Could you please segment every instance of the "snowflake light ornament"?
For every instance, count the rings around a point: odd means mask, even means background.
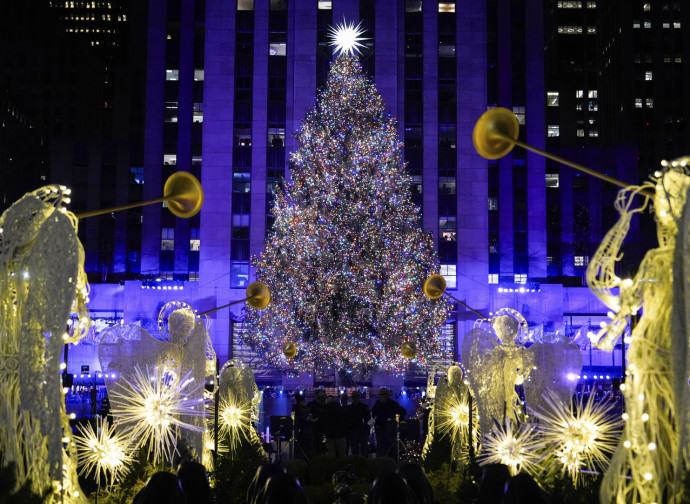
[[[194,418],[205,414],[203,400],[197,398],[203,383],[197,383],[190,377],[191,371],[181,376],[160,367],[152,373],[147,366],[144,371],[135,366],[133,375],[124,379],[125,385],[118,383],[111,394],[113,414],[118,425],[123,425],[132,438],[137,440],[135,448],[145,445],[149,442],[149,453],[153,452],[154,464],[163,459],[171,460],[176,449],[178,429],[187,429],[193,431],[203,431],[203,427],[195,426]]]
[[[353,22],[347,23],[344,18],[343,21],[334,27],[330,26],[328,29],[329,45],[333,47],[335,55],[344,54],[354,56],[356,52],[361,54],[360,48],[365,46],[360,42],[367,39],[361,36],[366,32],[362,26],[362,21],[356,27]]]
[[[89,423],[84,427],[80,424],[76,425],[80,434],[75,437],[78,453],[78,462],[81,466],[80,475],[93,472],[99,482],[102,474],[106,482],[106,486],[111,486],[122,476],[128,472],[128,465],[132,460],[129,447],[129,439],[119,433],[115,433],[113,427],[106,421],[96,416],[96,425]]]
[[[482,452],[479,458],[480,465],[484,465],[496,463],[506,465],[513,476],[524,470],[529,473],[535,473],[541,457],[537,452],[544,444],[536,432],[534,427],[528,424],[524,424],[516,428],[512,422],[506,418],[505,424],[495,424],[490,434],[484,437]]]
[[[615,449],[622,426],[621,420],[612,412],[613,404],[580,399],[573,407],[549,390],[544,396],[544,406],[533,412],[539,422],[539,429],[546,443],[554,448],[553,454],[562,465],[562,471],[568,474],[576,485],[581,470],[604,470],[608,464],[610,455]]]
[[[252,406],[250,401],[240,399],[234,394],[229,391],[221,397],[219,407],[219,431],[222,436],[227,436],[231,449],[235,450],[242,438],[249,439],[249,431],[251,427]]]

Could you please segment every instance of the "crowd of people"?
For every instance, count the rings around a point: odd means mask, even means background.
[[[340,458],[348,454],[368,456],[370,452],[369,446],[372,418],[375,433],[376,455],[397,458],[397,426],[399,421],[405,418],[407,411],[398,402],[391,398],[391,391],[382,387],[378,393],[378,399],[371,410],[361,399],[360,393],[356,390],[351,393],[351,403],[346,393],[339,396],[329,395],[322,389],[317,389],[313,400],[308,403],[303,395],[296,395],[293,407],[295,422],[295,436],[298,447],[296,451],[297,455],[306,458],[323,453],[328,453]]]

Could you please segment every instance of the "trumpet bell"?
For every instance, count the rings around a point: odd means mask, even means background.
[[[423,289],[425,295],[431,299],[437,299],[441,297],[445,292],[447,285],[445,279],[442,275],[438,274],[434,274],[427,279],[424,284]]]
[[[293,359],[296,355],[297,349],[295,344],[291,342],[285,342],[282,346],[282,352],[284,356],[288,359]]]
[[[261,282],[253,282],[247,287],[246,291],[247,303],[253,308],[260,310],[265,308],[270,303],[270,292],[267,286]]]
[[[204,195],[201,184],[195,176],[188,172],[183,171],[179,171],[172,174],[166,181],[164,188],[164,200],[166,201],[168,209],[175,215],[182,218],[189,218],[197,214],[203,205]]]
[[[405,341],[401,346],[401,353],[405,358],[410,359],[415,358],[417,351],[417,344],[413,341]]]
[[[508,109],[501,107],[496,107],[485,112],[478,120],[475,125],[473,132],[473,141],[476,151],[483,157],[487,159],[498,159],[509,153],[513,148],[515,144],[508,139],[517,140],[519,133],[519,125],[518,120],[514,113]]]

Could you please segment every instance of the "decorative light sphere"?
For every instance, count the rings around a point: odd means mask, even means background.
[[[411,359],[415,357],[417,352],[417,344],[413,341],[405,341],[401,346],[401,352],[403,356],[408,359]]]
[[[284,356],[288,359],[291,359],[295,357],[297,352],[297,349],[295,344],[291,342],[285,342],[282,347],[282,352]]]

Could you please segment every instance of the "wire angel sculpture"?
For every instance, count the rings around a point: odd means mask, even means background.
[[[62,205],[69,203],[70,190],[63,186],[46,186],[23,196],[0,216],[0,405],[0,451],[3,455],[2,465],[14,463],[17,487],[29,482],[33,491],[43,493],[49,485],[59,498],[62,492],[66,502],[83,502],[84,496],[80,491],[76,473],[76,448],[73,442],[62,442],[71,435],[60,383],[61,352],[66,342],[77,341],[84,336],[90,324],[85,305],[88,299],[88,286],[83,268],[84,251],[77,237],[77,218]],[[70,334],[65,332],[71,310],[79,313],[79,322]]]
[[[253,370],[232,359],[226,363],[220,371],[219,392],[220,397],[218,427],[220,432],[227,435],[231,451],[235,450],[243,440],[255,448],[258,453],[264,453],[261,440],[255,428],[255,424],[259,419],[261,396],[255,381]]]
[[[568,379],[568,375],[578,374],[582,367],[582,358],[578,347],[565,337],[554,337],[547,341],[542,340],[527,346],[529,331],[527,321],[520,312],[507,308],[502,308],[496,312],[490,321],[491,331],[484,329],[482,324],[472,330],[464,337],[461,348],[462,359],[477,403],[482,434],[490,432],[495,421],[503,424],[505,417],[517,422],[526,421],[526,409],[516,387],[524,389],[525,401],[533,407],[540,403],[543,394],[548,388],[561,397],[570,398],[576,383]]]
[[[196,315],[189,305],[176,301],[166,304],[160,311],[158,322],[159,334],[157,339],[139,325],[127,324],[113,327],[102,332],[99,347],[99,359],[106,378],[106,385],[109,391],[115,390],[117,384],[122,384],[128,375],[131,381],[136,375],[136,371],[147,368],[156,374],[169,373],[177,378],[187,374],[199,386],[188,392],[192,397],[189,413],[180,417],[180,435],[200,458],[203,452],[203,433],[205,429],[204,385],[208,375],[213,373],[213,366],[207,365],[210,360],[215,361],[215,353],[209,339],[204,320]],[[116,397],[111,402],[115,419],[118,424],[118,414],[124,405]],[[172,454],[166,451],[166,456]]]
[[[690,177],[685,160],[672,163],[652,181],[619,192],[614,205],[620,215],[619,220],[606,235],[588,266],[587,281],[594,294],[611,309],[611,321],[590,339],[595,347],[610,350],[623,333],[630,319],[642,311],[641,317],[631,332],[625,383],[621,387],[625,401],[624,431],[601,487],[602,502],[672,502],[679,495],[685,468],[689,462],[688,432],[690,417],[688,323],[690,316],[686,294],[689,284],[690,217],[687,210],[687,192],[690,185]],[[654,189],[654,209],[659,247],[647,251],[634,278],[622,279],[615,274],[615,265],[622,257],[621,246],[629,230],[632,217],[647,208],[649,200],[636,198],[639,191]]]

